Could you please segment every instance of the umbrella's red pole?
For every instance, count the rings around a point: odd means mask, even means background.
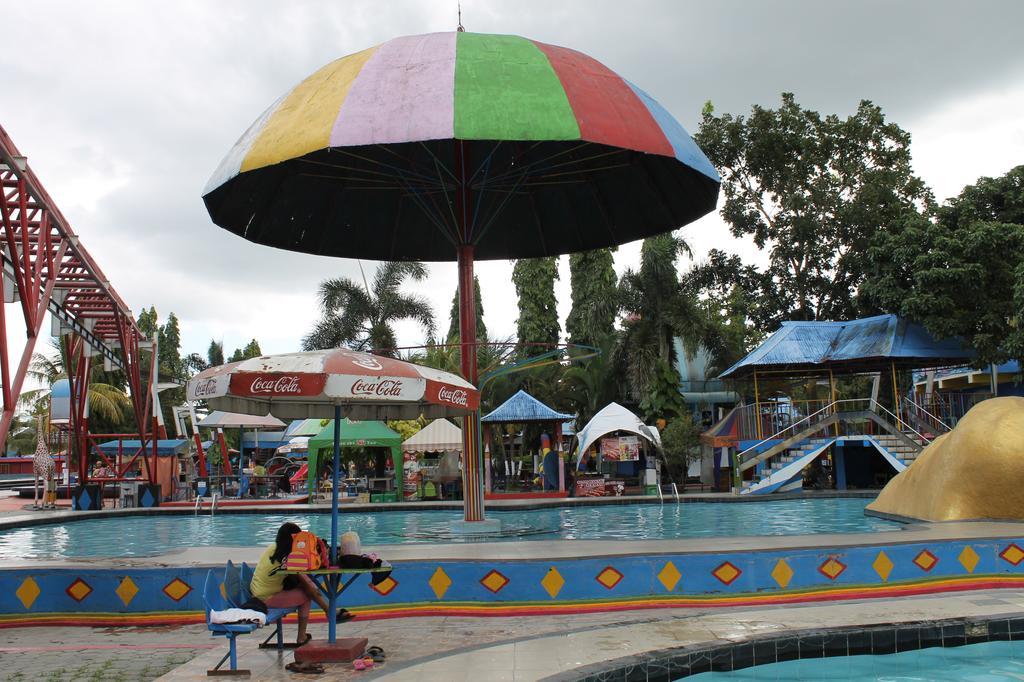
[[[476,387],[478,379],[476,345],[476,318],[473,270],[473,247],[469,245],[458,246],[458,264],[460,327],[460,353],[462,373],[465,379]],[[475,412],[463,418],[463,467],[462,476],[464,496],[464,519],[468,522],[484,520],[484,498],[482,478],[482,461],[479,444],[479,413]]]

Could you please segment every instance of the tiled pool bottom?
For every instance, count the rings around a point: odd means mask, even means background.
[[[809,659],[800,659],[754,667],[732,672],[707,672],[684,678],[696,682],[785,681],[839,681],[862,682],[868,681],[1005,682],[1024,680],[1024,641],[994,641],[949,648],[935,647],[886,655],[864,655]]]
[[[899,530],[901,524],[863,515],[868,498],[810,498],[806,499],[739,503],[636,504],[547,508],[525,511],[490,511],[510,533],[488,541],[541,540],[607,540],[616,541],[713,537],[804,535],[820,533],[850,533]],[[330,514],[277,514],[223,514],[214,516],[168,515],[89,519],[63,524],[41,525],[0,532],[0,561],[73,558],[158,556],[178,549],[211,546],[252,546],[270,543],[278,527],[286,521],[296,521],[322,537],[330,535]],[[457,542],[459,537],[448,537],[452,521],[461,518],[461,512],[419,510],[411,506],[408,511],[346,512],[340,516],[340,531],[357,530],[364,545]]]

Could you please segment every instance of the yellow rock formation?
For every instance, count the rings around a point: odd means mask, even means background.
[[[1003,519],[1024,520],[1024,397],[1003,397],[986,400],[971,408],[951,432],[940,437],[924,449],[913,464],[889,482],[875,501],[867,506],[869,510],[930,521],[981,519]]]

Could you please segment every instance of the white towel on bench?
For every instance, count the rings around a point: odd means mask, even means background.
[[[210,617],[211,623],[220,624],[254,623],[261,627],[266,624],[266,614],[256,610],[235,608],[230,608],[219,611],[211,611]]]

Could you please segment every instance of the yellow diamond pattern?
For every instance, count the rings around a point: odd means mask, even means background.
[[[981,558],[971,546],[967,545],[958,556],[958,560],[969,573],[973,573]]]
[[[115,591],[125,606],[129,605],[139,591],[139,589],[132,579],[126,576],[119,584]],[[226,589],[222,583],[221,589],[223,595]]]
[[[428,582],[437,599],[442,599],[452,583],[451,579],[441,567],[438,567],[432,575]]]
[[[657,575],[658,579],[668,591],[672,591],[681,579],[682,575],[675,565],[669,560]]]
[[[551,567],[541,581],[541,585],[552,599],[556,598],[565,583],[564,579],[556,568]]]
[[[781,558],[775,565],[770,575],[780,587],[785,588],[788,586],[791,581],[794,574],[793,570],[785,560]]]
[[[15,592],[16,596],[23,605],[25,609],[30,609],[40,594],[41,591],[37,583],[32,577],[27,577]]]
[[[883,581],[887,581],[890,574],[891,574],[894,564],[890,558],[886,555],[884,551],[881,551],[876,557],[871,566]]]

